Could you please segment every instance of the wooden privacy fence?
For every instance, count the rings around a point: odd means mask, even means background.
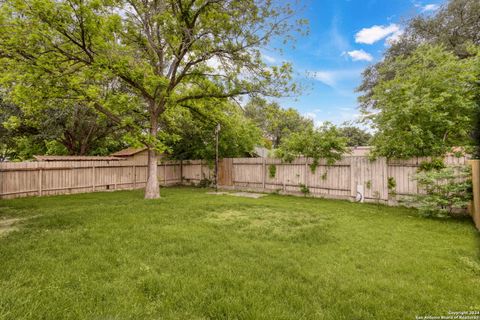
[[[480,230],[480,160],[472,160],[470,161],[472,168],[472,174],[473,196],[473,201],[472,203],[471,214],[477,228]]]
[[[367,157],[348,156],[332,165],[321,162],[313,173],[310,169],[311,159],[300,158],[290,163],[282,163],[279,159],[246,158],[223,159],[219,166],[219,185],[224,188],[282,193],[287,194],[300,194],[302,189],[308,188],[310,195],[329,198],[355,199],[360,188],[366,201],[374,201],[393,204],[399,197],[419,193],[419,188],[412,178],[421,162],[427,159],[417,158],[400,161],[387,161],[384,157],[371,162]],[[126,161],[119,161],[36,162],[8,163],[0,164],[0,198],[12,198],[26,196],[40,196],[101,191],[106,190],[139,189],[145,186],[148,166]],[[213,166],[205,161],[192,160],[190,161],[167,161],[158,164],[158,180],[161,185],[186,184],[198,184],[202,179],[214,180]],[[452,165],[466,165],[467,158],[446,157],[446,163]]]
[[[218,174],[223,187],[241,190],[276,192],[287,194],[301,194],[302,190],[308,190],[310,195],[327,198],[356,199],[358,190],[363,196],[365,201],[378,202],[389,204],[395,204],[401,198],[422,192],[413,178],[422,162],[430,159],[426,158],[415,158],[407,160],[389,160],[382,158],[372,161],[367,156],[348,156],[332,165],[328,165],[325,161],[321,161],[319,165],[314,172],[310,169],[311,159],[300,158],[290,163],[283,163],[277,159],[247,158],[224,159],[228,164],[221,165],[220,168],[230,168],[231,172]],[[446,165],[466,166],[468,159],[464,157],[459,157],[449,156],[445,158]]]
[[[0,164],[0,198],[13,198],[27,196],[37,196],[92,192],[107,190],[137,189],[145,187],[147,175],[147,166],[127,161],[59,161],[57,162],[36,162],[4,163]],[[158,165],[158,174],[159,182],[163,185],[180,184],[182,175],[182,167],[180,162],[168,162]]]

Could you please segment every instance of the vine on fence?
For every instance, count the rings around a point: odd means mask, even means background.
[[[272,164],[270,164],[268,169],[269,171],[269,177],[273,179],[274,177],[275,179],[276,173],[276,165]]]

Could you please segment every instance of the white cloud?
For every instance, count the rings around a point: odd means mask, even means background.
[[[369,61],[369,62],[373,60],[373,56],[363,50],[354,50],[352,51],[348,51],[346,54],[352,58],[352,60],[357,61]]]
[[[329,86],[335,88],[343,81],[349,81],[358,79],[361,75],[362,69],[343,69],[339,70],[327,70],[309,71],[307,72],[308,76]]]
[[[435,4],[428,4],[426,5],[421,7],[422,12],[430,12],[435,11],[439,9],[439,5]]]
[[[335,72],[331,71],[316,71],[311,73],[312,77],[317,80],[327,85],[332,86],[332,87],[336,85],[337,80],[337,76]]]
[[[391,24],[387,26],[379,25],[375,25],[369,28],[364,28],[358,32],[355,36],[355,40],[357,43],[372,44],[387,37],[395,34],[401,31],[400,27],[396,24]]]
[[[317,110],[313,110],[312,112],[306,112],[302,115],[305,117],[313,121],[314,126],[316,127],[320,127],[324,122],[324,121],[317,118],[318,114],[321,111]]]
[[[312,120],[315,126],[319,127],[328,121],[336,125],[341,125],[346,122],[353,122],[357,121],[360,117],[359,113],[354,106],[348,107],[337,107],[319,108],[311,111],[305,112],[302,115]],[[328,110],[334,110],[332,111]]]
[[[272,64],[278,61],[273,57],[265,54],[262,54],[263,60],[267,62],[268,63]]]
[[[437,11],[440,7],[440,5],[436,4],[427,4],[423,5],[422,3],[415,0],[412,0],[413,5],[422,12],[425,13]]]

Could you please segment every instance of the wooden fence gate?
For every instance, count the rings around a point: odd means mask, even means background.
[[[226,158],[219,161],[218,176],[218,184],[221,186],[233,186],[233,159],[231,158]]]

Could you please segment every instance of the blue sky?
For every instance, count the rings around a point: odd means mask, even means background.
[[[433,14],[444,1],[438,0],[304,0],[305,8],[299,15],[308,19],[310,24],[310,34],[297,40],[295,48],[285,47],[282,56],[277,52],[265,52],[264,57],[267,62],[274,63],[284,60],[292,61],[298,82],[308,85],[299,97],[293,98],[283,98],[277,101],[284,107],[292,107],[298,109],[301,113],[314,119],[318,124],[324,121],[330,121],[337,124],[358,119],[357,102],[357,94],[353,91],[360,83],[362,70],[368,66],[380,60],[384,51],[388,46],[388,42],[393,40],[401,34],[405,20],[417,14]]]

